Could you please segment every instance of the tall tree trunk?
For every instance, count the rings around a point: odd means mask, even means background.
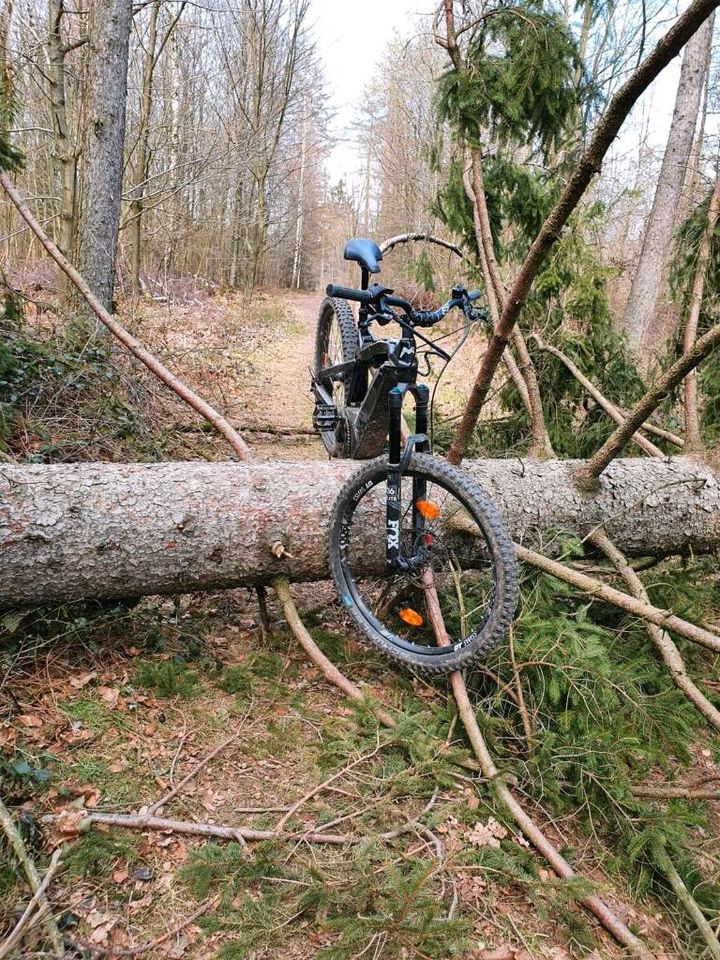
[[[264,583],[281,574],[298,581],[328,580],[327,531],[332,505],[344,481],[358,468],[352,461],[227,464],[223,463],[89,464],[42,466],[4,465],[0,475],[0,605],[86,597],[122,597],[207,590]],[[594,494],[582,494],[573,483],[580,461],[495,460],[469,461],[464,465],[501,508],[513,537],[524,544],[542,543],[546,529],[564,530],[583,538],[602,525],[625,555],[640,556],[715,551],[720,545],[720,475],[699,461],[680,457],[666,460],[632,459],[613,461]],[[384,529],[367,529],[366,571],[382,573],[385,564]],[[271,548],[279,541],[288,551],[278,560]]]
[[[88,40],[90,60],[88,76],[88,126],[83,177],[84,187],[80,261],[81,269],[91,289],[107,309],[112,309],[116,253],[121,207],[129,41],[133,11],[132,0],[106,0],[91,5],[88,26]]]
[[[307,144],[307,121],[304,117],[302,126],[301,145],[301,155],[298,191],[298,204],[292,277],[292,287],[300,290],[302,263],[301,257],[304,237],[303,233],[304,227],[305,187]]]
[[[643,367],[647,367],[651,352],[658,346],[658,338],[662,336],[664,313],[667,307],[667,290],[665,272],[671,248],[677,212],[681,199],[694,138],[712,34],[712,18],[708,18],[690,39],[685,49],[670,131],[652,208],[625,313],[624,322],[630,348]]]
[[[135,184],[130,205],[131,229],[131,246],[132,294],[136,300],[142,292],[140,282],[142,243],[142,221],[146,184],[149,171],[149,139],[153,100],[153,79],[156,60],[156,53],[160,0],[154,0],[151,7],[146,56],[143,73],[140,117],[135,168]]]
[[[72,260],[76,243],[77,221],[77,149],[70,131],[67,110],[65,76],[65,64],[66,52],[62,37],[62,22],[64,14],[64,0],[48,0],[48,34],[47,51],[49,68],[48,72],[51,107],[56,148],[56,156],[60,171],[60,203],[57,242],[63,254]],[[63,272],[58,270],[58,281],[61,303],[68,307],[71,288]]]
[[[683,348],[686,353],[692,350],[697,338],[698,325],[703,301],[706,274],[711,254],[714,235],[720,213],[720,177],[718,177],[711,196],[705,228],[699,246],[695,273],[684,333]],[[684,397],[686,450],[691,451],[698,451],[702,449],[700,426],[698,396],[697,370],[692,370],[684,381]]]

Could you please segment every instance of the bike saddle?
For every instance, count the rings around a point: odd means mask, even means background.
[[[372,274],[380,273],[379,261],[384,258],[378,245],[372,240],[360,238],[356,238],[348,241],[344,249],[344,259],[357,262]]]

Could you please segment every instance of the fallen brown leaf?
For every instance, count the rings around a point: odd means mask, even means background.
[[[19,715],[17,719],[22,725],[28,728],[37,728],[42,727],[43,723],[42,719],[36,715],[28,714]]]
[[[75,689],[81,689],[84,687],[97,677],[97,671],[91,671],[69,679],[69,684]]]

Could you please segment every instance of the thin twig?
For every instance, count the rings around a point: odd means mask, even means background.
[[[136,947],[128,948],[118,951],[115,947],[101,952],[113,958],[136,957],[155,949],[176,936],[200,917],[212,910],[219,904],[221,898],[219,895],[212,898],[201,905],[190,915],[164,934],[154,939],[146,941]]]
[[[54,919],[37,870],[16,827],[11,815],[0,798],[0,826],[5,834],[16,857],[23,869],[34,895],[38,895],[38,901],[43,917],[43,924],[52,945],[55,956],[60,957],[64,956],[63,938]]]
[[[205,766],[228,746],[239,738],[241,731],[237,731],[229,737],[214,749],[202,760],[181,780],[166,794],[148,808],[148,814],[153,815],[156,811],[165,806],[193,779],[203,770]],[[247,712],[244,719],[246,719],[249,712]]]
[[[273,636],[273,626],[269,615],[267,603],[267,590],[262,584],[256,588],[256,594],[259,608],[261,632],[261,638],[264,643]]]
[[[292,840],[302,839],[321,844],[340,845],[357,842],[352,838],[341,835],[314,831],[286,833],[280,834],[273,830],[257,830],[240,826],[200,822],[184,821],[141,814],[122,814],[88,811],[86,816],[74,826],[81,832],[94,824],[100,824],[123,827],[134,830],[150,830],[201,836],[207,836],[236,841],[243,845],[249,841],[259,841],[275,839]],[[59,819],[58,815],[46,815],[41,819],[45,823],[56,823]]]
[[[335,781],[347,773],[355,767],[377,755],[381,747],[378,736],[377,747],[369,753],[361,756],[341,770],[338,771],[322,783],[314,787],[295,802],[276,824],[275,829],[277,833],[281,833],[290,818],[295,815],[300,808],[311,799],[318,794]]]
[[[395,246],[411,242],[423,241],[437,245],[446,249],[454,253],[461,258],[464,256],[462,250],[455,244],[434,236],[432,234],[421,232],[412,232],[394,236],[385,240],[380,246],[380,250],[384,254],[391,251]]]
[[[511,625],[508,632],[509,650],[510,661],[517,697],[516,701],[521,719],[526,742],[526,746],[529,752],[531,747],[533,732],[532,726],[523,693],[522,682],[515,657],[514,644],[514,627]]]
[[[64,850],[64,847],[58,847],[53,854],[48,868],[40,884],[16,925],[4,942],[0,946],[0,960],[9,956],[25,934],[27,928],[33,925],[42,919],[45,920],[50,907],[46,897],[46,892],[59,867]],[[62,945],[60,952],[55,952],[55,956],[64,956],[64,949]]]
[[[653,846],[654,854],[659,865],[665,874],[675,894],[694,923],[707,946],[708,951],[713,960],[720,960],[720,943],[710,924],[678,873],[664,845],[657,840]]]

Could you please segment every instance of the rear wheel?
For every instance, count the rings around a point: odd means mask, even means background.
[[[363,635],[390,657],[428,673],[440,674],[465,667],[484,657],[503,640],[514,615],[518,596],[514,549],[497,508],[467,473],[429,455],[415,454],[400,482],[400,529],[393,534],[405,571],[391,567],[386,558],[387,525],[386,521],[388,460],[382,457],[368,463],[347,481],[334,506],[330,531],[330,559],[333,576],[343,604]],[[440,637],[449,645],[437,645]]]
[[[316,337],[315,358],[315,376],[323,387],[331,396],[341,418],[340,422],[334,430],[320,430],[320,435],[327,450],[331,457],[348,457],[347,432],[348,424],[345,414],[345,409],[347,402],[345,383],[341,380],[323,379],[320,375],[321,371],[331,366],[355,360],[358,350],[358,331],[351,308],[346,301],[335,298],[329,298],[324,300],[320,308]]]

